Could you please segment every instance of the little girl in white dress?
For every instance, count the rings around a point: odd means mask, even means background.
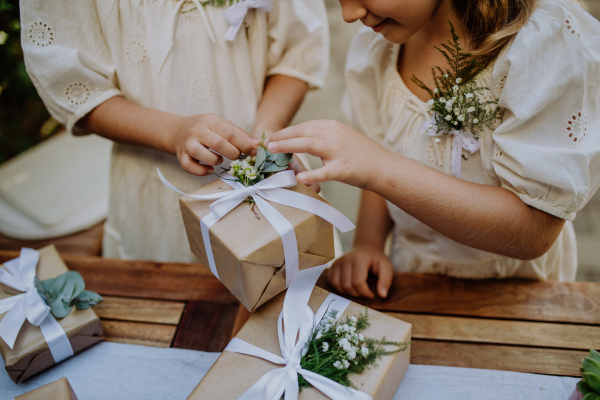
[[[210,174],[240,154],[255,148],[262,132],[270,133],[286,127],[298,108],[308,88],[321,87],[328,69],[329,43],[327,18],[322,0],[52,0],[23,0],[21,5],[22,42],[27,70],[50,113],[76,136],[95,132],[115,141],[112,158],[109,216],[105,225],[104,257],[187,262],[197,261],[190,251],[178,204],[179,195],[165,188],[157,177],[157,166],[177,188],[190,192],[216,178]],[[215,155],[211,149],[226,157]]]
[[[600,24],[576,3],[568,0],[516,1],[499,2],[517,15],[507,15],[493,5],[477,8],[480,1],[426,1],[412,2],[373,0],[340,1],[347,23],[359,19],[366,25],[356,35],[348,52],[346,68],[347,95],[342,105],[355,127],[367,137],[335,121],[312,121],[280,131],[270,138],[269,149],[275,152],[306,151],[322,158],[325,167],[298,175],[298,180],[307,183],[336,179],[364,189],[353,250],[336,262],[329,274],[329,282],[340,291],[356,296],[374,297],[366,282],[369,272],[379,275],[377,294],[386,297],[393,270],[440,274],[462,278],[507,278],[511,277],[574,281],[578,261],[572,221],[600,185]],[[479,132],[479,137],[463,141],[459,133],[435,135],[431,96],[411,79],[413,75],[432,89],[431,67],[439,66],[444,72],[449,64],[433,46],[451,41],[449,19],[463,42],[486,66],[472,81],[484,101],[498,100],[499,118]],[[384,243],[390,229],[393,233],[390,259],[384,256]],[[476,13],[485,10],[498,14],[497,22]],[[497,26],[481,28],[486,22]]]

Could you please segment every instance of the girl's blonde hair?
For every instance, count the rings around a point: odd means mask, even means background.
[[[461,23],[470,36],[469,51],[484,65],[496,58],[502,49],[519,31],[529,20],[534,10],[538,0],[452,0],[452,5],[454,9],[461,18]]]

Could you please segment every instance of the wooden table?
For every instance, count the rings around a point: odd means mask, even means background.
[[[517,280],[494,280],[472,281],[420,274],[398,273],[395,277],[389,297],[384,300],[353,299],[359,303],[387,313],[412,324],[411,363],[503,370],[578,377],[580,362],[590,348],[600,349],[600,284],[584,282],[566,283]],[[111,341],[161,347],[173,347],[209,351],[221,351],[250,315],[213,275],[207,267],[200,265],[114,260],[63,254],[63,258],[70,269],[80,271],[86,282],[86,289],[96,291],[104,296],[105,301],[94,309],[104,324],[106,340]],[[0,251],[0,262],[15,258],[19,253],[12,251]],[[318,285],[330,290],[322,277]]]

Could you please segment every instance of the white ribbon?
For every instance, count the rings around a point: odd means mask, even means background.
[[[205,195],[191,195],[178,190],[168,182],[157,168],[160,180],[169,188],[184,195],[203,200],[219,199],[210,205],[211,212],[200,220],[201,230],[210,269],[215,276],[219,279],[211,244],[209,230],[212,226],[248,197],[252,198],[263,215],[279,234],[282,240],[286,270],[286,287],[288,287],[299,270],[299,262],[297,242],[293,226],[271,205],[266,200],[306,211],[316,215],[329,222],[343,232],[349,231],[355,228],[354,224],[340,212],[328,204],[308,196],[282,188],[295,186],[297,182],[293,171],[282,171],[252,186],[247,187],[233,180],[233,176],[227,174],[222,179],[227,185],[231,186],[234,190]]]
[[[0,300],[0,314],[8,312],[0,322],[0,336],[12,350],[20,330],[26,319],[34,326],[39,326],[51,353],[56,363],[74,355],[74,353],[66,333],[50,312],[50,308],[45,303],[35,288],[34,279],[39,258],[39,251],[22,247],[20,257],[3,263],[7,270],[0,268],[0,282],[24,293]]]
[[[282,357],[278,356],[237,338],[232,339],[224,350],[261,358],[284,367],[269,371],[241,395],[237,400],[279,400],[285,392],[285,400],[297,400],[299,395],[298,374],[302,375],[307,382],[331,399],[350,400],[373,400],[370,396],[364,393],[340,384],[316,373],[303,369],[300,364],[303,349],[310,338],[310,334],[313,328],[317,326],[327,311],[336,310],[338,319],[351,301],[333,294],[329,295],[317,312],[316,318],[307,303],[318,278],[326,266],[322,266],[300,271],[291,284],[285,296],[283,308],[278,319],[278,336]]]
[[[480,146],[480,141],[476,139],[472,133],[467,131],[454,129],[449,133],[453,138],[452,143],[451,164],[452,174],[457,178],[462,179],[461,167],[462,149],[466,150],[473,154],[479,150]],[[430,121],[423,123],[419,131],[419,133],[437,137],[445,134],[442,133],[437,133],[437,126],[435,123],[435,117],[432,117]]]
[[[243,22],[248,11],[252,8],[262,10],[266,12],[270,12],[274,0],[242,0],[228,7],[223,13],[223,15],[229,24],[229,26],[224,36],[227,41],[232,41],[239,30]]]

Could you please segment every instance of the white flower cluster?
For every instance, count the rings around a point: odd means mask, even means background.
[[[342,351],[341,356],[342,358],[334,362],[333,366],[339,369],[347,369],[350,365],[349,360],[354,360],[359,355],[366,357],[368,356],[369,352],[368,348],[361,343],[365,340],[364,334],[356,332],[357,317],[352,316],[348,323],[338,325],[335,329],[337,345]],[[331,318],[327,319],[323,329],[326,330],[335,323],[335,319]],[[321,351],[326,352],[329,350],[330,346],[328,342],[323,342]],[[316,336],[317,339],[321,337],[321,331],[319,331]]]
[[[232,176],[237,177],[242,179],[246,178],[250,180],[255,180],[258,176],[253,164],[257,158],[255,157],[248,156],[244,159],[232,161],[231,166],[229,172]]]
[[[476,99],[473,92],[475,89],[472,84],[461,85],[463,79],[457,78],[449,93],[429,100],[427,104],[446,121],[448,125],[452,126],[458,129],[468,122],[476,125],[479,121],[477,117],[478,112]],[[439,95],[440,91],[437,88],[433,90],[434,95]],[[427,129],[434,129],[434,125],[430,124]],[[443,76],[447,79],[447,74]]]

